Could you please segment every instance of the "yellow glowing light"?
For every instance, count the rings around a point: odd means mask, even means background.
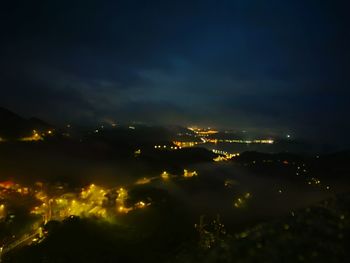
[[[218,162],[223,161],[227,161],[227,158],[224,157],[219,155],[220,156],[215,157],[213,160],[213,161]]]
[[[134,155],[137,156],[139,156],[141,153],[141,149],[137,149],[139,150],[134,151]]]
[[[245,206],[248,200],[249,199],[250,199],[252,195],[250,195],[252,194],[248,192],[243,195],[238,197],[234,200],[233,205],[236,208],[241,208]]]
[[[147,205],[142,201],[141,201],[135,204],[136,209],[137,208],[143,208]]]
[[[32,136],[26,137],[19,139],[21,141],[38,141],[43,140],[43,137],[35,130],[33,130],[33,132]]]
[[[145,178],[138,179],[135,184],[137,185],[141,185],[150,183],[151,181],[151,179],[149,178],[143,177]]]
[[[161,178],[165,180],[169,179],[169,174],[165,171],[161,174]]]
[[[119,212],[122,213],[127,213],[131,211],[133,209],[131,208],[127,208],[123,206],[119,206],[118,209]]]
[[[194,176],[198,176],[198,173],[195,171],[193,171],[191,172],[185,169],[184,168],[184,172],[183,176],[187,178],[194,177]]]

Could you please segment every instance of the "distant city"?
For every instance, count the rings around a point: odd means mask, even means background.
[[[47,253],[52,259],[57,256],[56,252],[48,252],[46,248],[62,241],[59,234],[74,225],[79,230],[84,224],[98,232],[106,227],[120,231],[119,226],[123,228],[123,237],[101,236],[101,247],[97,246],[97,251],[103,251],[103,238],[108,238],[110,244],[127,244],[132,250],[135,245],[124,240],[135,238],[134,227],[139,234],[148,233],[142,240],[143,244],[155,239],[165,224],[173,230],[163,236],[161,240],[176,237],[173,246],[188,246],[193,252],[184,252],[186,257],[192,257],[191,253],[204,256],[224,244],[241,244],[243,239],[263,247],[262,241],[254,241],[257,234],[267,238],[269,229],[275,225],[259,225],[272,217],[282,221],[283,229],[274,239],[278,240],[294,233],[290,231],[299,227],[300,222],[306,222],[315,212],[308,214],[313,205],[347,192],[349,188],[346,175],[349,171],[347,163],[349,152],[327,154],[307,151],[303,153],[293,150],[298,143],[288,134],[273,138],[269,136],[251,137],[245,132],[235,132],[211,128],[185,127],[167,127],[144,125],[119,125],[115,123],[88,129],[76,128],[70,124],[63,127],[54,126],[40,120],[33,122],[6,110],[2,110],[0,156],[0,228],[0,258],[5,262],[17,261],[27,257],[41,258],[42,253]],[[324,214],[335,213],[333,222],[348,228],[347,210],[324,206]],[[67,234],[84,243],[86,233],[80,233],[78,238],[73,232]],[[141,255],[151,258],[156,255],[146,251]],[[167,248],[156,256],[166,257]],[[151,234],[143,227],[155,229]],[[116,254],[112,253],[108,257],[115,258]],[[256,250],[252,258],[260,254]],[[96,223],[105,225],[96,227]]]

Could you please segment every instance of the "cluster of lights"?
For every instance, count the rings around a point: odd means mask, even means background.
[[[121,213],[127,213],[132,209],[125,207],[125,203],[128,198],[128,192],[124,187],[123,189],[122,187],[117,190],[117,196],[116,201],[117,211]]]
[[[194,127],[188,127],[188,130],[190,130],[200,137],[205,137],[215,134],[219,133],[218,132],[217,130],[212,130],[212,129],[208,127],[207,129],[203,129]]]
[[[230,143],[247,144],[273,144],[274,142],[274,140],[270,139],[265,139],[249,140],[231,139],[222,140],[220,139],[206,139],[206,142],[215,143],[219,143],[217,142],[224,143]]]
[[[82,190],[79,195],[72,194],[70,195],[67,194],[57,198],[53,198],[49,199],[44,193],[40,192],[35,196],[40,200],[43,201],[42,205],[33,209],[31,213],[43,215],[45,221],[53,219],[58,219],[65,218],[72,215],[77,216],[97,216],[103,218],[107,217],[107,210],[102,206],[106,200],[106,190],[101,187],[91,184],[90,186]]]
[[[119,188],[117,191],[118,196],[116,200],[117,210],[120,213],[125,213],[125,214],[137,209],[141,209],[151,205],[151,203],[147,203],[143,201],[139,201],[134,204],[134,205],[130,207],[126,207],[126,204],[125,204],[128,197],[128,193],[126,189],[122,188]]]
[[[26,195],[30,193],[30,189],[27,187],[22,187],[22,186],[11,181],[3,181],[5,182],[0,182],[0,188],[2,188],[4,190],[10,190],[12,192],[16,192],[22,195]]]
[[[113,218],[118,214],[126,214],[134,210],[143,209],[151,205],[151,202],[147,202],[143,200],[139,200],[132,205],[128,205],[127,202],[129,199],[128,191],[122,187],[118,189],[105,189],[94,184],[89,185],[88,187],[82,188],[80,192],[76,193],[68,193],[55,197],[49,197],[43,190],[43,184],[40,182],[36,183],[37,190],[31,189],[27,187],[19,187],[19,185],[9,182],[0,182],[0,186],[4,189],[5,193],[11,190],[23,194],[33,194],[37,200],[41,202],[41,205],[34,207],[31,211],[31,213],[42,216],[43,220],[45,223],[51,220],[61,220],[72,216],[87,217],[97,217],[108,220]],[[176,175],[170,175],[167,171],[163,171],[160,175],[150,178],[143,178],[137,181],[136,184],[148,183],[153,180],[160,179],[166,181],[173,177],[180,177]],[[35,235],[39,235],[32,239],[32,242],[40,242],[44,236],[41,228],[39,227],[35,231]],[[190,178],[198,175],[197,171],[190,171],[185,169],[182,177]],[[0,220],[6,217],[6,209],[5,205],[0,203]],[[116,196],[114,200],[109,197],[111,197]],[[34,236],[33,232],[30,236]]]
[[[252,194],[248,192],[243,195],[236,198],[233,202],[233,206],[236,208],[240,208],[244,207],[247,201],[248,200],[250,199],[252,195],[250,195]]]
[[[173,144],[180,148],[193,147],[201,143],[202,142],[187,142],[177,141],[173,141]]]
[[[319,182],[321,181],[313,177],[309,180],[311,181],[308,181],[308,184],[310,185],[314,184],[312,185],[320,185],[321,182]]]
[[[51,220],[61,220],[71,216],[88,217],[97,217],[105,219],[111,219],[118,214],[125,214],[138,209],[143,209],[151,205],[151,202],[147,202],[143,200],[139,200],[130,206],[127,202],[129,199],[128,191],[122,187],[118,189],[104,189],[103,187],[93,184],[81,189],[81,191],[77,193],[68,193],[55,197],[50,197],[42,190],[44,185],[40,182],[36,183],[38,189],[34,191],[27,187],[14,187],[19,185],[9,182],[2,182],[0,185],[6,191],[12,190],[22,194],[26,194],[31,193],[37,200],[41,202],[41,205],[34,207],[31,211],[31,213],[42,216],[43,220],[45,223]],[[160,179],[166,181],[173,177],[181,177],[174,175],[170,175],[167,171],[163,171],[160,175],[150,178],[142,178],[135,183],[138,184],[147,183],[153,180]],[[183,177],[188,178],[198,176],[198,172],[184,169]],[[0,219],[6,217],[6,208],[4,204],[0,204]],[[38,241],[39,239],[35,237],[32,242]],[[41,233],[40,238],[44,237]],[[40,227],[36,232],[40,231]]]
[[[193,176],[198,176],[198,173],[195,171],[189,171],[185,169],[184,170],[183,177],[188,178],[195,177]]]
[[[174,146],[160,145],[156,145],[155,144],[154,149],[166,149],[175,150],[183,148],[179,146]]]
[[[229,160],[225,157],[220,155],[216,156],[218,157],[213,158],[213,161],[218,162],[225,161]]]
[[[18,139],[21,141],[40,141],[44,140],[44,137],[48,136],[52,136],[54,134],[54,130],[48,130],[45,132],[43,132],[39,133],[38,131],[34,130],[33,131],[31,136],[25,137]]]
[[[117,212],[127,213],[133,210],[149,206],[151,203],[140,201],[129,207],[126,206],[126,201],[128,198],[128,191],[124,188],[120,188],[117,190],[108,190],[94,184],[82,189],[79,193],[66,193],[60,196],[50,198],[43,190],[37,190],[33,191],[27,187],[22,187],[12,182],[0,182],[0,187],[6,191],[11,190],[23,195],[33,193],[36,199],[41,202],[41,205],[33,208],[31,213],[43,216],[44,221],[46,222],[53,219],[60,220],[72,215],[84,217],[93,216],[97,216],[102,218],[106,218],[107,214],[110,215],[107,204],[110,202],[107,197],[110,192],[116,191],[116,196],[115,203]],[[159,176],[155,176],[150,178],[144,177],[135,182],[136,185],[146,184],[159,179],[166,181],[173,177],[179,177],[175,175],[170,175],[167,171],[163,171]],[[198,176],[197,171],[192,171],[185,169],[182,176],[188,178]],[[42,189],[42,183],[39,182],[37,186]]]
[[[121,213],[127,214],[128,213],[131,211],[138,209],[142,209],[146,207],[151,205],[151,203],[147,203],[143,201],[141,201],[137,202],[134,206],[130,207],[120,206],[118,208],[118,212]]]
[[[43,137],[35,130],[33,130],[33,134],[31,136],[22,138],[19,140],[24,141],[39,141],[43,140]]]
[[[185,142],[181,141],[172,142],[175,144],[182,147],[192,147],[198,144],[203,143],[215,143],[213,144],[222,143],[229,143],[250,144],[273,144],[275,140],[269,139],[258,139],[252,140],[230,139],[224,139],[208,138],[208,137],[216,134],[219,132],[216,130],[212,130],[211,128],[203,129],[192,127],[188,127],[188,131],[189,130],[195,133],[195,137],[200,137],[201,141],[202,142]]]
[[[222,151],[214,149],[211,151],[216,154],[220,154],[218,156],[213,159],[213,161],[217,162],[230,160],[231,159],[235,157],[237,157],[241,154],[237,153],[229,153],[225,151]]]
[[[308,172],[305,164],[302,164],[302,166],[298,166],[297,168],[296,175],[300,176],[304,175]],[[318,179],[314,177],[312,177],[308,179],[306,183],[309,185],[320,186],[321,186],[321,181]],[[330,186],[327,185],[325,188],[326,190],[330,190]]]
[[[36,197],[43,202],[41,206],[35,207],[32,211],[33,214],[42,215],[45,222],[53,219],[58,220],[66,218],[70,216],[90,217],[91,216],[102,218],[107,218],[108,215],[112,215],[113,211],[108,210],[106,206],[107,200],[107,192],[116,191],[117,196],[115,200],[116,208],[115,212],[122,213],[127,213],[133,210],[143,208],[152,204],[141,201],[136,202],[133,206],[129,207],[126,206],[126,201],[128,198],[128,191],[122,187],[116,190],[109,190],[103,188],[94,184],[92,184],[86,188],[83,188],[79,194],[66,194],[59,197],[50,199],[43,193],[38,193]]]

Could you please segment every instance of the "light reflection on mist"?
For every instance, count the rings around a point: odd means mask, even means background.
[[[220,214],[229,228],[234,228],[266,219],[287,214],[332,196],[333,193],[315,189],[311,190],[307,185],[281,177],[271,177],[252,173],[228,163],[212,164],[195,165],[193,168],[197,170],[199,174],[198,178],[193,178],[189,180],[180,179],[163,182],[160,181],[151,183],[155,187],[166,189],[170,193],[182,202],[185,206],[184,208],[191,212],[194,220],[201,215],[215,216],[216,214]],[[243,201],[246,203],[241,208],[234,207],[234,201],[246,195],[250,197]],[[225,186],[225,182],[229,182],[230,186]]]
[[[194,223],[202,214],[211,215],[220,214],[228,227],[286,214],[294,210],[305,207],[330,196],[333,192],[324,192],[287,179],[281,174],[277,176],[268,176],[261,174],[255,174],[229,163],[214,163],[200,164],[184,168],[198,171],[198,176],[191,178],[185,178],[179,173],[175,174],[171,172],[166,180],[161,176],[162,172],[158,172],[152,165],[146,162],[124,161],[117,162],[113,160],[88,158],[63,154],[59,152],[52,152],[29,149],[22,149],[16,149],[1,151],[0,170],[5,179],[14,178],[20,183],[31,182],[38,180],[53,182],[66,182],[73,188],[77,188],[94,183],[107,188],[111,188],[123,185],[128,186],[134,186],[137,181],[148,187],[160,188],[167,191],[172,197],[181,201],[182,209],[189,211],[193,218]],[[245,201],[245,205],[239,208],[234,208],[234,201],[247,193],[251,193],[252,197]],[[13,160],[21,164],[15,166]],[[229,187],[225,186],[225,182],[229,182]]]

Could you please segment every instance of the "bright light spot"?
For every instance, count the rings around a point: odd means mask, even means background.
[[[169,179],[169,174],[165,171],[161,174],[161,178],[165,180]]]
[[[137,157],[141,155],[141,149],[138,149],[134,151],[134,156]]]
[[[185,169],[184,168],[184,172],[183,176],[187,178],[194,177],[194,176],[198,176],[198,173],[196,171],[192,171],[192,172]]]

